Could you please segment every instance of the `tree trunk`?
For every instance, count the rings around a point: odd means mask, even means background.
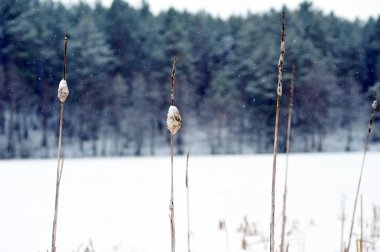
[[[150,131],[151,129],[150,144],[150,155],[154,156],[155,154],[155,119],[151,119],[151,124]]]
[[[94,157],[97,156],[97,137],[98,139],[97,134],[97,129],[94,128],[92,131],[92,154]]]
[[[48,85],[46,81],[44,81],[44,87],[42,94],[42,116],[43,116],[42,120],[42,124],[43,132],[41,146],[43,147],[47,147],[47,142],[48,118],[48,97],[47,87]]]
[[[177,153],[179,155],[183,155],[184,151],[183,150],[183,139],[182,134],[178,134],[177,141],[177,146],[178,146],[177,150],[178,148]]]
[[[239,132],[238,137],[238,153],[241,154],[243,153],[243,148],[244,132],[244,120],[243,122],[244,118],[242,114],[240,117],[240,123],[239,128],[240,128],[238,132]]]
[[[8,157],[11,158],[15,157],[15,144],[13,134],[14,136],[14,122],[15,102],[13,89],[13,85],[9,79],[9,75],[7,73],[6,75],[6,82],[8,82],[9,90],[9,104],[10,110],[9,112],[10,114],[8,122],[8,126],[7,143],[7,149]]]
[[[318,135],[318,152],[322,152],[323,150],[323,140],[324,136],[322,135],[324,135],[321,131]]]
[[[346,144],[345,151],[347,152],[351,151],[352,137],[352,129],[351,124],[348,128],[347,142]]]

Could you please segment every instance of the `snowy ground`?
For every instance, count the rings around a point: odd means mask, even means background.
[[[91,240],[97,252],[121,251],[152,252],[170,251],[169,198],[170,160],[168,156],[155,158],[75,159],[65,160],[61,189],[58,225],[58,252],[78,251]],[[218,230],[218,219],[226,219],[230,251],[240,251],[242,234],[237,231],[245,215],[254,222],[265,237],[269,237],[271,178],[272,155],[238,156],[190,157],[190,201],[192,252],[222,252],[226,251],[225,232]],[[289,228],[295,222],[299,230],[291,237],[290,251],[339,251],[341,225],[340,220],[342,198],[345,198],[346,210],[350,216],[362,157],[361,153],[347,154],[295,154],[290,157],[288,210]],[[50,248],[53,213],[56,160],[23,160],[19,161],[0,161],[0,251],[9,252],[45,251]],[[177,251],[186,251],[186,218],[185,157],[175,157],[175,212],[177,236]],[[372,204],[380,205],[380,153],[370,153],[367,158],[362,187],[365,221],[372,222]],[[280,155],[278,162],[276,224],[279,236],[285,156]],[[259,243],[250,248],[251,251],[269,251]],[[249,237],[248,243],[254,242],[259,238]],[[345,225],[345,239],[347,239],[348,221]],[[370,227],[366,227],[366,235],[370,235]]]

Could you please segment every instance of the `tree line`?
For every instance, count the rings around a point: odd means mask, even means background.
[[[63,54],[63,39],[67,30],[69,40],[67,74],[70,96],[65,107],[64,156],[75,156],[159,155],[168,151],[169,134],[164,123],[170,99],[170,75],[172,57],[179,55],[176,79],[176,103],[183,118],[183,127],[176,140],[177,151],[180,155],[189,149],[194,153],[204,154],[247,153],[271,151],[272,147],[279,44],[280,11],[272,10],[262,14],[251,14],[221,19],[202,12],[194,14],[173,9],[153,15],[147,3],[143,1],[141,7],[136,8],[121,0],[114,0],[109,8],[98,3],[92,7],[82,2],[76,5],[66,6],[59,2],[44,0],[2,0],[0,7],[0,158],[52,157],[56,155],[58,114],[57,89],[62,76]],[[292,65],[296,69],[292,142],[292,151],[356,150],[355,139],[363,140],[368,99],[373,88],[380,80],[380,16],[375,19],[349,21],[331,13],[327,14],[313,7],[311,3],[303,2],[295,11],[284,8],[287,15],[287,35],[283,98],[280,122],[285,125]],[[279,149],[284,150],[285,133],[280,127]],[[372,139],[380,141],[380,133]]]

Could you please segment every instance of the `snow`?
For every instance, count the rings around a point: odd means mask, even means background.
[[[176,134],[179,130],[181,126],[181,119],[179,111],[176,106],[171,105],[169,108],[167,116],[167,122],[166,120],[167,126],[167,127],[173,135]]]
[[[66,159],[62,176],[58,217],[57,246],[58,251],[76,251],[79,246],[83,248],[91,240],[96,251],[170,251],[170,231],[168,202],[170,198],[170,157],[139,158]],[[225,219],[229,238],[229,251],[241,251],[242,234],[237,231],[245,216],[256,224],[257,228],[265,237],[269,238],[272,155],[255,155],[251,156],[190,156],[189,173],[190,216],[192,251],[226,251],[225,231],[218,228],[219,220]],[[295,224],[299,231],[292,236],[290,243],[290,251],[340,251],[340,221],[342,196],[345,201],[346,214],[351,218],[353,202],[363,153],[345,154],[292,154],[289,161],[288,194],[288,228]],[[0,251],[14,252],[27,251],[45,251],[50,248],[52,223],[53,219],[56,160],[24,160],[4,161],[0,162]],[[186,251],[187,232],[185,170],[185,157],[175,156],[174,161],[177,251]],[[362,183],[365,222],[371,223],[373,204],[380,205],[380,184],[379,153],[368,153]],[[279,245],[285,155],[279,155],[276,200],[276,247]],[[249,247],[249,251],[268,251],[263,244]],[[348,221],[346,221],[344,238],[348,237]],[[247,237],[248,245],[257,238]],[[369,235],[371,227],[366,227],[365,236]],[[358,232],[357,224],[354,232]]]
[[[58,96],[57,96],[62,103],[64,103],[69,94],[69,91],[68,86],[66,80],[62,79],[59,84],[58,92]]]

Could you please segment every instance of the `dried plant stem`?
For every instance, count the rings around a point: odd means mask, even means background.
[[[282,93],[282,78],[283,68],[285,49],[285,14],[283,11],[282,16],[282,21],[281,44],[281,51],[278,66],[278,83],[277,92],[276,115],[275,122],[274,143],[273,160],[272,183],[272,189],[271,212],[270,235],[270,252],[274,252],[275,248],[274,232],[275,220],[275,194],[276,172],[276,164],[278,144],[277,145],[278,139],[278,126],[280,107],[280,100]]]
[[[175,231],[174,212],[174,187],[173,180],[174,182],[173,175],[173,142],[174,136],[175,135],[171,134],[171,189],[170,208],[169,206],[170,211],[170,215],[171,233],[171,251],[174,252],[175,252]]]
[[[228,232],[226,224],[226,222],[224,222],[224,226],[226,239],[226,251],[229,252],[229,239]]]
[[[61,160],[61,151],[62,135],[63,117],[64,107],[64,103],[61,102],[60,121],[59,133],[58,152],[58,161],[56,177],[56,188],[55,199],[54,218],[53,222],[52,239],[52,247],[51,252],[55,252],[56,250],[56,236],[57,224],[58,210],[59,190],[63,167],[63,160]]]
[[[353,211],[351,222],[349,237],[347,247],[345,251],[349,252],[351,241],[353,230],[355,215],[358,198],[359,193],[360,189],[361,183],[364,167],[365,160],[369,142],[370,134],[372,130],[373,126],[374,117],[374,113],[376,109],[376,96],[374,96],[374,99],[370,116],[370,121],[364,149],[364,153],[362,161],[360,174],[357,187]]]
[[[63,79],[66,80],[66,74],[67,58],[67,46],[68,42],[67,33],[64,39],[64,59],[63,74]]]
[[[343,202],[342,203],[342,215],[341,219],[342,217],[341,222],[341,243],[340,252],[344,252],[344,230],[345,214],[345,210]]]
[[[62,133],[63,126],[64,102],[61,102],[59,130],[58,151],[58,156],[57,160],[58,162],[57,166],[56,179],[55,205],[54,212],[54,216],[52,234],[52,243],[51,252],[56,252],[56,237],[57,225],[58,213],[59,191],[60,185],[63,168],[63,161],[61,158]],[[64,60],[63,75],[63,79],[66,80],[66,76],[67,54],[67,46],[68,42],[67,33],[64,39]]]
[[[361,229],[360,237],[359,250],[361,252],[363,252],[363,198],[361,194],[361,219],[360,217]]]
[[[286,158],[285,179],[284,187],[283,202],[282,223],[281,237],[280,252],[284,252],[285,240],[285,232],[287,216],[286,215],[286,211],[287,191],[288,169],[288,163],[290,147],[290,142],[291,124],[292,120],[293,104],[294,84],[295,74],[295,67],[293,64],[292,72],[292,76],[290,90],[290,99],[289,106],[288,119],[287,132],[286,153]]]
[[[171,252],[175,252],[175,228],[174,209],[174,187],[173,166],[173,158],[174,152],[173,154],[174,144],[174,135],[171,131],[171,190],[170,207],[169,205],[170,213],[171,234]],[[178,56],[175,56],[173,60],[172,70],[171,79],[171,105],[174,106],[174,92],[175,72],[175,66],[178,61]]]
[[[187,155],[186,164],[186,181],[185,179],[187,194],[187,226],[188,228],[187,233],[188,251],[189,252],[190,252],[190,221],[189,204],[189,184],[188,171],[188,167],[189,157],[190,153],[188,151]]]
[[[175,56],[173,60],[172,70],[171,79],[171,105],[174,106],[174,91],[175,75],[175,68],[177,61],[178,63],[179,57],[180,56]]]

